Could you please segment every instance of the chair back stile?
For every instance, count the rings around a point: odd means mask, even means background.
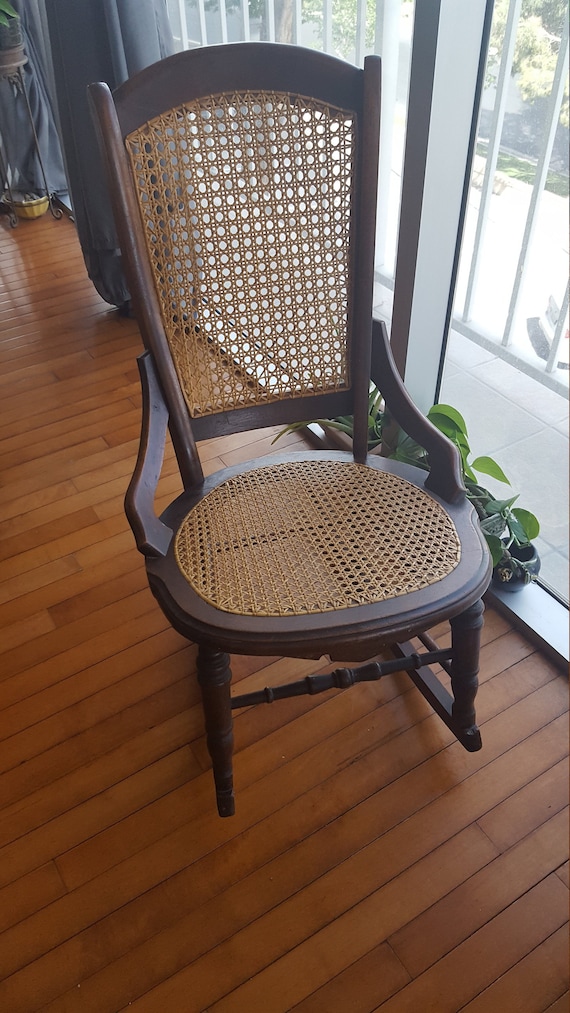
[[[354,295],[354,333],[360,337],[355,344],[356,355],[352,356],[353,368],[354,421],[353,450],[355,460],[362,464],[366,459],[368,448],[368,397],[371,374],[372,332],[372,314],[374,279],[374,262],[376,223],[376,197],[378,190],[378,178],[381,104],[381,64],[379,58],[366,61],[363,90],[362,128],[360,132],[360,183],[357,194],[358,242],[356,255]]]
[[[89,88],[88,97],[95,114],[94,123],[101,140],[101,147],[108,179],[116,227],[129,285],[131,298],[145,349],[152,355],[160,384],[169,410],[169,428],[184,488],[190,488],[203,482],[204,475],[197,451],[193,432],[170,356],[164,353],[160,306],[148,260],[140,225],[140,213],[132,182],[132,178],[114,101],[108,86],[102,82],[95,82]]]

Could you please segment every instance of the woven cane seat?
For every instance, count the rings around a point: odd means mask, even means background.
[[[460,543],[453,523],[441,506],[424,491],[396,475],[355,463],[313,460],[275,464],[244,472],[217,486],[194,507],[181,524],[175,542],[175,553],[179,568],[196,593],[215,608],[234,614],[252,616],[287,616],[317,613],[375,603],[419,590],[444,578],[460,561]]]

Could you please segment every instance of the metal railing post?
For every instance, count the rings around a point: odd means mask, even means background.
[[[268,41],[272,42],[276,42],[275,19],[275,13],[274,0],[266,0],[267,22]]]
[[[332,0],[323,0],[323,49],[325,53],[333,54],[332,33]]]
[[[240,8],[243,37],[243,41],[248,42],[250,41],[249,7],[248,0],[240,0]]]
[[[207,30],[206,23],[204,0],[197,0],[198,8],[199,23],[200,27],[201,45],[204,46],[208,44]]]
[[[293,0],[293,40],[295,44],[300,44],[301,40],[302,16],[302,0]]]
[[[182,50],[188,49],[189,41],[187,26],[186,11],[184,0],[178,0],[178,12],[180,28]]]
[[[565,79],[568,69],[568,41],[569,35],[568,22],[565,20],[545,123],[545,136],[541,154],[538,163],[517,266],[502,342],[505,347],[510,343],[512,329],[527,265],[527,255],[536,223],[539,202],[545,187],[564,91]]]
[[[355,64],[360,67],[363,65],[366,45],[366,26],[367,0],[357,0],[356,18],[355,57]]]
[[[225,0],[219,0],[220,23],[221,29],[221,38],[222,44],[226,44],[228,41],[227,18],[227,13]]]
[[[467,286],[462,315],[464,321],[469,322],[472,299],[476,289],[485,232],[488,220],[490,200],[492,195],[508,95],[508,88],[522,3],[522,0],[512,0],[508,12],[502,53],[496,86],[496,95],[483,180],[480,205],[478,210],[476,230]]]

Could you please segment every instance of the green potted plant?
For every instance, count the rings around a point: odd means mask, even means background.
[[[496,461],[486,455],[469,461],[470,451],[466,423],[462,416],[454,407],[443,404],[433,405],[427,414],[429,420],[454,443],[460,452],[464,481],[468,497],[478,515],[482,532],[487,540],[493,563],[493,582],[506,590],[518,590],[535,578],[540,570],[540,560],[533,541],[539,534],[540,526],[536,516],[526,509],[514,506],[519,494],[500,500],[479,482],[478,475],[486,475],[510,487],[510,481]],[[405,434],[392,457],[428,469],[429,460],[425,451]]]
[[[4,78],[13,79],[14,85],[13,92],[15,96],[21,93],[24,87],[20,70],[27,62],[20,16],[8,0],[0,0],[0,79]],[[34,219],[45,213],[49,206],[49,197],[45,194],[22,192],[13,190],[10,181],[5,179],[5,192],[0,195],[0,209],[6,210],[10,217],[10,223],[14,228],[18,218]]]
[[[26,62],[20,18],[17,12],[8,0],[0,0],[0,77],[11,77]]]
[[[324,433],[337,448],[344,450],[352,449],[353,427],[353,416],[339,416],[333,419],[316,419],[309,422],[303,421],[291,424],[278,433],[272,442],[275,443],[283,434],[304,429],[308,427],[320,426]],[[379,453],[382,445],[382,432],[384,420],[384,405],[382,396],[376,385],[371,385],[369,394],[368,415],[368,452]]]
[[[14,19],[18,19],[19,17],[17,12],[9,2],[9,0],[0,0],[0,25],[9,28]]]

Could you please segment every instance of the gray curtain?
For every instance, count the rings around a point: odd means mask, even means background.
[[[102,163],[86,97],[87,84],[99,80],[106,81],[112,89],[140,70],[174,52],[174,47],[165,0],[45,0],[61,134],[73,211],[88,273],[99,293],[106,301],[120,307],[128,306],[129,294],[124,277]]]
[[[31,0],[12,0],[12,4],[20,15],[25,52],[29,60],[22,69],[23,84],[27,95],[38,140],[49,192],[64,195],[68,189],[58,134],[49,91],[48,72],[43,45],[43,29],[38,5]],[[12,186],[14,190],[36,194],[44,192],[44,181],[24,96],[15,80],[0,80],[0,132],[4,148],[5,158],[12,172]]]

